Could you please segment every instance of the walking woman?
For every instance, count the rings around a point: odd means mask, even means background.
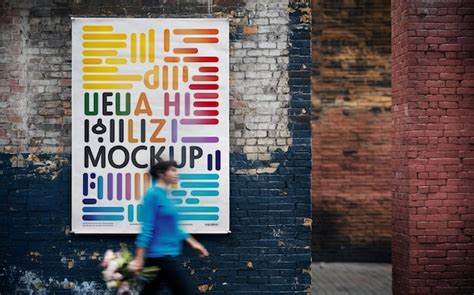
[[[177,182],[177,165],[175,161],[161,161],[150,168],[150,174],[156,181],[156,186],[149,189],[144,198],[143,203],[143,220],[141,232],[137,237],[136,242],[137,249],[135,259],[129,264],[129,269],[136,272],[140,271],[145,266],[158,266],[160,269],[156,278],[145,285],[142,294],[146,295],[151,294],[158,294],[161,285],[164,284],[168,287],[172,294],[183,295],[192,294],[192,290],[186,276],[178,263],[176,258],[182,253],[183,240],[198,252],[199,256],[204,257],[209,255],[205,247],[195,239],[180,228],[178,222],[179,218],[176,206],[168,197],[170,193],[170,186]]]

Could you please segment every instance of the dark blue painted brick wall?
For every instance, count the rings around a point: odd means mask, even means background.
[[[310,23],[302,21],[306,5],[296,1],[291,3],[290,16],[290,57],[289,74],[290,94],[289,125],[293,141],[287,152],[273,152],[271,163],[280,162],[279,168],[273,173],[250,175],[234,174],[239,169],[267,167],[269,163],[258,161],[247,161],[245,155],[236,153],[231,155],[231,235],[197,235],[198,239],[210,249],[211,256],[206,259],[198,258],[190,249],[186,250],[182,262],[189,273],[193,284],[213,294],[306,294],[310,286],[311,240],[311,207],[310,184],[311,179],[310,84]],[[74,235],[69,233],[71,208],[70,197],[71,177],[70,154],[39,154],[37,159],[28,160],[28,154],[18,155],[0,154],[0,279],[0,294],[12,294],[15,290],[22,295],[34,290],[54,294],[79,294],[89,290],[97,290],[88,294],[99,294],[103,287],[98,266],[102,253],[109,248],[118,248],[121,241],[127,243],[133,248],[134,235]],[[70,13],[66,8],[53,13]]]

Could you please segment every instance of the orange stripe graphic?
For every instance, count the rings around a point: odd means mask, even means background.
[[[193,81],[218,81],[218,76],[216,75],[194,75],[193,77]]]
[[[150,175],[149,173],[145,173],[144,176],[144,194],[150,187]]]
[[[184,43],[218,43],[219,39],[217,38],[184,38]]]
[[[177,90],[178,88],[178,68],[177,66],[173,66],[173,90]]]
[[[137,143],[138,141],[138,139],[133,137],[133,121],[134,120],[130,119],[128,121],[128,142],[131,143]]]
[[[177,29],[173,30],[173,33],[177,35],[214,35],[218,34],[219,30],[217,29]]]
[[[183,69],[183,82],[188,82],[188,66],[184,66]]]
[[[165,57],[164,60],[166,62],[179,62],[180,60],[180,58],[178,57]]]
[[[169,29],[165,29],[164,32],[164,49],[167,53],[169,51],[170,43],[170,33]]]
[[[198,49],[196,48],[176,48],[172,51],[176,54],[194,54],[198,52]]]
[[[168,89],[168,66],[163,66],[163,89],[166,90]]]
[[[135,173],[134,182],[136,183],[134,183],[135,191],[135,199],[138,200],[140,199],[140,173]]]
[[[202,56],[200,57],[184,57],[184,62],[217,62],[219,61],[218,57],[213,56],[207,57]]]

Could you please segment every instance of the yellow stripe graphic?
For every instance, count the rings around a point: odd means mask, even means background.
[[[120,33],[115,34],[83,34],[83,39],[86,40],[125,40],[127,39],[127,35],[122,33]]]
[[[83,61],[83,64],[100,64],[102,63],[102,59],[98,58],[85,58],[81,61]]]
[[[126,42],[83,42],[83,47],[86,48],[125,48],[126,46]]]
[[[154,53],[155,47],[155,30],[151,29],[149,31],[149,50],[148,54],[149,56],[149,60],[150,62],[154,62],[155,56],[155,51]]]
[[[87,26],[83,26],[83,31],[92,32],[102,32],[113,31],[113,26],[109,25],[85,25]]]
[[[86,81],[108,81],[106,80],[113,81],[141,81],[143,76],[139,75],[83,75],[83,80]]]
[[[88,83],[84,84],[83,83],[83,88],[86,89],[132,89],[133,85],[129,83],[110,83],[92,84],[93,83],[87,84]]]
[[[141,63],[145,63],[146,59],[145,46],[146,46],[145,33],[141,33],[140,36],[140,61]]]
[[[125,64],[127,63],[127,59],[125,58],[107,58],[106,61],[107,64]]]
[[[117,50],[83,50],[83,56],[114,56],[118,54]]]
[[[103,66],[91,67],[93,66],[87,67],[83,67],[83,72],[101,73],[108,73],[117,72],[119,68],[115,67],[109,67]]]
[[[131,59],[132,63],[136,63],[136,56],[137,52],[136,48],[137,38],[136,33],[132,33],[131,36]]]

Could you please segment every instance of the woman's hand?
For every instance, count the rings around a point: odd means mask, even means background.
[[[209,255],[208,251],[207,250],[202,244],[198,243],[199,244],[192,247],[197,251],[199,256],[202,257],[208,257]]]
[[[128,270],[134,273],[138,273],[139,272],[143,269],[144,263],[144,259],[139,257],[137,257],[128,264]]]
[[[191,247],[197,251],[199,256],[201,257],[205,257],[209,256],[209,254],[207,250],[204,246],[191,236],[189,236],[186,240],[186,241]]]
[[[129,271],[136,273],[140,272],[143,269],[144,265],[144,261],[145,249],[140,247],[139,246],[136,250],[136,254],[134,259],[129,263],[127,268],[128,268]]]

